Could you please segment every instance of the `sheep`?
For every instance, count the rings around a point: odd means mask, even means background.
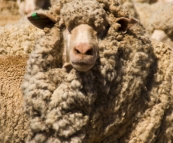
[[[148,28],[148,24],[152,15],[159,9],[161,9],[163,6],[163,4],[159,2],[151,4],[147,3],[143,3],[135,2],[133,3],[134,5],[134,7],[138,16],[137,18],[138,18],[142,25],[146,28],[146,31],[149,35]]]
[[[0,3],[0,26],[5,26],[7,24],[12,24],[17,22],[21,17],[19,13],[18,12],[18,7],[16,2],[14,1],[10,1],[2,0],[1,2],[0,0],[1,5]]]
[[[22,93],[20,87],[24,74],[26,65],[26,61],[28,60],[28,56],[32,50],[35,44],[36,39],[41,36],[45,33],[37,28],[36,28],[30,24],[26,18],[22,18],[18,23],[14,24],[10,24],[0,28],[0,82],[0,109],[1,113],[0,118],[0,143],[24,143],[24,141],[27,137],[28,133],[27,128],[28,130],[28,119],[27,114],[24,113],[23,108],[23,98]]]
[[[141,142],[157,142],[155,143],[171,142],[173,141],[173,137],[171,132],[173,131],[173,123],[172,125],[173,117],[173,109],[172,102],[173,104],[172,95],[172,69],[173,69],[171,61],[172,61],[172,48],[169,46],[164,44],[164,43],[153,40],[152,44],[154,48],[154,52],[157,59],[156,71],[155,72],[153,79],[153,83],[150,84],[150,85],[152,89],[148,91],[148,96],[146,93],[146,102],[147,106],[143,105],[144,111],[143,109],[144,112],[139,111],[136,115],[136,119],[135,119],[138,123],[131,126],[130,130],[132,131],[129,135],[124,138],[126,138],[125,140],[129,139],[130,143]],[[166,73],[163,75],[164,71]]]
[[[1,113],[0,118],[0,143],[24,143],[24,141],[27,137],[28,133],[27,128],[28,130],[28,119],[27,115],[23,112],[23,100],[22,93],[20,87],[24,74],[26,65],[26,61],[28,60],[28,56],[32,50],[35,44],[35,42],[40,36],[45,35],[43,31],[31,25],[26,18],[22,18],[18,23],[4,26],[5,27],[0,27],[0,82],[0,109]]]
[[[145,27],[147,32],[150,37],[150,38],[155,39],[159,41],[167,43],[171,46],[172,46],[172,40],[168,37],[172,37],[170,35],[165,32],[167,31],[171,31],[172,28],[170,27],[171,19],[171,14],[170,14],[172,10],[171,8],[171,4],[173,1],[169,0],[168,1],[164,0],[159,0],[156,2],[150,2],[154,4],[145,3],[133,2],[134,6],[135,11],[136,9],[137,16],[135,16],[144,26]],[[164,21],[168,21],[168,23],[166,25]],[[160,16],[164,17],[164,19],[162,18],[160,18]]]
[[[45,25],[44,31],[46,32],[46,35],[42,35],[42,39],[37,44],[28,62],[28,66],[25,77],[23,88],[26,94],[24,94],[26,102],[26,111],[30,116],[31,133],[24,133],[30,136],[27,140],[32,140],[38,142],[42,142],[46,141],[53,142],[60,140],[62,142],[65,140],[73,142],[81,141],[86,142],[110,142],[115,141],[128,142],[158,142],[171,141],[172,137],[172,96],[171,59],[171,55],[172,51],[170,47],[166,47],[161,43],[153,42],[153,47],[145,35],[141,25],[133,19],[129,19],[124,10],[121,11],[121,7],[117,4],[118,12],[109,9],[109,2],[101,3],[107,11],[116,15],[117,19],[110,16],[108,19],[100,20],[98,15],[95,21],[99,26],[97,27],[90,21],[80,22],[83,24],[90,23],[90,27],[94,33],[101,29],[106,29],[106,34],[101,34],[102,39],[98,40],[99,46],[99,54],[96,63],[88,72],[82,73],[72,69],[68,72],[61,68],[63,63],[61,59],[63,55],[63,49],[56,49],[66,44],[59,39],[63,37],[63,31],[71,30],[71,34],[75,30],[73,22],[67,15],[63,16],[66,22],[65,26],[73,26],[65,30],[63,23],[59,28],[59,23],[52,28],[50,27],[55,20],[59,17],[54,18],[49,14],[51,25]],[[15,140],[15,137],[9,139],[10,136],[7,131],[2,136],[7,135],[6,142]],[[34,86],[39,86],[35,93],[31,93]],[[80,17],[71,17],[79,21]],[[48,103],[50,107],[46,104],[45,108],[43,107],[44,103]],[[66,12],[64,7],[61,14]],[[126,24],[130,23],[127,30]],[[101,23],[106,27],[100,27]],[[1,133],[5,132],[3,127],[2,129]],[[68,55],[65,54],[68,62]],[[54,135],[49,138],[49,134]],[[22,137],[21,142],[26,137]],[[125,15],[125,18],[119,18]],[[75,28],[81,28],[80,25]],[[42,71],[37,73],[38,69]],[[49,39],[48,43],[44,42]],[[16,59],[9,58],[13,61]],[[104,12],[100,14],[104,16]],[[1,142],[5,142],[2,138]]]
[[[167,5],[171,5],[171,0],[165,1],[167,0],[150,1],[143,3],[140,2],[135,0],[127,0],[123,2],[121,2],[123,6],[127,7],[132,17],[133,17],[137,18],[146,29],[146,31],[148,34],[152,39],[156,39],[163,42],[168,43],[171,47],[172,45],[172,44],[171,40],[165,32],[165,31],[160,28],[157,28],[154,30],[155,25],[156,26],[161,24],[159,23],[164,23],[161,21],[165,21],[160,19],[160,16],[165,15],[166,13],[171,13],[171,6],[169,9]],[[171,17],[166,20],[171,21]],[[164,28],[165,24],[162,24],[163,26]],[[170,27],[166,29],[171,29],[171,27]],[[168,17],[170,16],[166,16],[164,17]],[[170,25],[172,24],[168,24],[166,25]],[[169,15],[171,14],[168,14]]]
[[[160,2],[164,4],[167,3],[172,3],[173,1],[173,0],[158,0],[158,2]]]
[[[44,35],[44,32],[41,30],[35,27],[31,24],[29,22],[26,18],[23,18],[16,23],[12,25],[13,24],[9,24],[3,27],[0,27],[0,55],[18,55],[29,54],[32,50],[35,44],[36,39],[41,36]]]
[[[121,0],[120,2],[122,5],[123,6],[127,8],[131,17],[134,17],[139,20],[141,24],[145,27],[147,32],[148,32],[148,24],[150,20],[151,15],[156,11],[164,5],[160,2],[155,3],[157,2],[146,1],[146,0],[145,1],[131,0],[124,0],[126,1]],[[154,4],[151,4],[152,3]]]
[[[141,3],[151,3],[149,4],[154,3],[158,0],[119,0],[118,2],[121,4],[128,2],[132,2],[133,3],[137,2],[138,4],[138,2]]]
[[[173,137],[172,133],[173,129],[172,120],[173,122],[172,77],[173,68],[172,59],[172,49],[164,44],[150,41],[146,35],[144,27],[134,18],[130,18],[127,11],[121,7],[117,1],[99,0],[83,0],[79,1],[75,0],[63,0],[52,7],[49,11],[44,13],[38,12],[31,15],[28,18],[34,25],[46,32],[37,42],[34,49],[30,55],[27,65],[26,71],[22,85],[22,90],[24,97],[25,111],[29,117],[29,126],[28,136],[25,142],[40,143],[61,143],[65,142],[78,143],[83,142],[90,143],[99,142],[97,143],[126,142],[134,143],[155,142],[160,143],[173,141]],[[81,70],[83,66],[81,63],[78,68],[75,64],[80,62],[82,55],[86,56],[94,56],[94,65],[88,67]],[[63,52],[65,56],[65,63],[72,65],[70,70],[63,69]],[[78,38],[79,30],[84,29],[84,38]],[[84,66],[87,65],[88,61],[83,60]],[[94,44],[90,41],[92,36]],[[73,44],[73,40],[78,42]],[[85,32],[86,29],[91,32]],[[96,49],[96,55],[93,49]]]
[[[172,2],[172,0],[133,0],[131,1],[137,2],[148,3],[152,4],[157,2],[166,3]]]
[[[152,39],[162,42],[171,46],[172,47],[173,46],[173,42],[171,38],[170,40],[170,37],[162,30],[154,30],[150,37]]]
[[[59,0],[17,0],[17,2],[19,9],[19,13],[24,16],[25,15],[26,15],[34,11],[39,9],[43,9],[48,10],[51,5],[57,1]]]
[[[17,0],[17,3],[19,7],[19,13],[22,15],[26,15],[32,12],[41,8],[44,9],[48,9],[50,6],[50,0]]]
[[[151,38],[153,38],[160,41],[168,43],[171,46],[173,46],[173,32],[172,28],[173,30],[172,24],[173,20],[172,19],[172,12],[171,14],[173,7],[172,3],[167,3],[169,4],[164,5],[161,9],[157,10],[157,12],[153,14],[149,20],[148,25],[148,30],[151,36]],[[162,19],[160,19],[160,16],[162,16]]]
[[[21,81],[22,83],[24,73],[25,71],[26,61],[28,60],[28,56],[26,55],[21,55],[23,56],[17,55],[18,56],[12,55],[14,56],[6,55],[0,55],[0,107],[0,112],[1,110],[0,119],[0,142],[3,143],[24,143],[25,138],[27,137],[28,129],[29,121],[28,123],[28,118],[23,109],[23,98],[22,93],[20,87]]]

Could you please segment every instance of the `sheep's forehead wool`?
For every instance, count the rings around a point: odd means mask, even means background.
[[[64,4],[60,12],[62,16],[66,26],[68,27],[72,27],[72,28],[76,26],[76,25],[83,24],[87,24],[92,25],[92,26],[97,28],[102,26],[103,24],[104,26],[106,13],[102,7],[97,1],[93,0],[83,0],[77,1],[79,0],[75,0],[68,3]]]

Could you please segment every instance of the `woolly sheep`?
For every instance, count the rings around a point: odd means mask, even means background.
[[[35,44],[35,42],[40,36],[45,35],[43,31],[36,28],[29,23],[27,19],[23,18],[17,23],[12,25],[8,25],[0,28],[0,65],[0,108],[1,112],[0,119],[0,143],[23,143],[27,136],[27,130],[28,120],[27,116],[24,112],[22,106],[23,108],[23,100],[22,93],[20,87],[24,74],[25,70],[26,62],[28,58],[27,54],[28,55],[32,50]]]
[[[145,3],[150,3],[150,4],[158,2],[165,3],[173,2],[172,0],[132,0],[132,2],[136,2]]]
[[[148,35],[152,39],[163,42],[171,46],[172,48],[173,44],[172,39],[172,35],[168,35],[167,32],[171,32],[171,28],[172,29],[170,22],[171,23],[172,18],[171,14],[170,14],[172,10],[171,5],[171,1],[162,1],[162,0],[155,2],[149,2],[154,4],[145,3],[141,3],[134,1],[130,1],[130,0],[123,3],[123,6],[127,7],[127,8],[132,16],[138,19],[145,28]],[[168,21],[167,25],[166,23],[165,25],[165,21]],[[164,19],[162,18],[159,17],[164,17]],[[167,6],[170,5],[169,7]],[[165,15],[167,16],[164,16]]]
[[[157,39],[159,39],[156,37],[159,37],[160,40],[164,42],[165,41],[171,45],[172,47],[173,45],[173,41],[172,43],[173,37],[172,39],[173,35],[173,30],[171,29],[173,29],[172,25],[173,21],[172,17],[173,17],[172,13],[173,7],[172,3],[168,3],[158,10],[157,11],[157,12],[152,15],[149,21],[148,28],[148,30],[152,38]],[[159,35],[157,34],[155,33],[159,33]],[[162,17],[162,19],[159,18]]]
[[[32,50],[35,44],[35,42],[40,36],[44,35],[44,33],[43,31],[39,29],[34,27],[34,26],[30,24],[26,18],[22,18],[20,21],[13,25],[9,24],[3,27],[0,27],[0,55],[18,55],[29,54]]]
[[[15,24],[2,27],[0,27],[0,82],[0,112],[1,110],[0,119],[0,143],[23,143],[27,136],[28,132],[27,133],[28,125],[28,118],[23,109],[23,100],[22,93],[20,87],[23,78],[28,57],[27,55],[31,52],[35,44],[36,39],[45,33],[44,32],[33,26],[29,23],[27,19],[24,18]]]
[[[155,142],[160,143],[173,141],[173,134],[172,136],[173,127],[172,123],[173,119],[172,94],[173,94],[172,81],[173,64],[172,63],[172,49],[156,42],[151,43],[149,39],[145,34],[145,30],[143,26],[134,19],[129,18],[128,13],[116,1],[100,0],[67,0],[58,3],[51,8],[49,12],[44,14],[37,12],[37,20],[30,16],[29,18],[32,23],[42,29],[47,28],[46,34],[40,38],[37,42],[28,62],[22,87],[25,103],[25,111],[29,117],[30,127],[28,134],[27,142],[38,143],[61,143],[65,142],[78,143],[84,142],[88,143],[99,142],[97,143],[125,142],[136,143]],[[89,71],[81,72],[72,67],[68,72],[62,68],[62,59],[64,48],[64,40],[63,36],[64,26],[68,30],[72,30],[82,24],[86,24],[96,32],[102,30],[106,30],[106,34],[99,40],[98,44],[99,54],[94,66]]]
[[[141,3],[154,3],[158,0],[120,0],[118,2],[123,4],[124,3],[129,2],[136,3],[134,2]]]
[[[164,4],[167,3],[172,3],[173,1],[173,0],[159,0],[156,2],[160,2]]]
[[[162,30],[153,30],[155,31],[151,34],[150,38],[153,39],[157,40],[158,41],[162,42],[171,46],[172,47],[173,46],[173,42],[167,34]]]
[[[17,0],[17,3],[19,7],[19,13],[22,15],[26,15],[32,12],[41,8],[42,9],[48,9],[50,6],[50,0]]]
[[[153,2],[145,1],[129,0],[122,1],[124,0],[122,0],[121,3],[122,5],[128,9],[129,13],[132,17],[134,17],[139,20],[142,25],[146,28],[147,31],[148,29],[148,24],[152,14],[156,13],[154,12],[156,11],[164,5],[160,2],[155,3],[153,4],[149,4]]]
[[[18,12],[18,7],[16,2],[15,1],[11,1],[4,0],[0,1],[0,26],[5,26],[7,24],[12,24],[17,22],[21,17],[19,13]]]
[[[56,2],[59,0],[17,0],[17,2],[19,9],[19,13],[22,15],[26,15],[36,10],[41,9],[47,9]]]
[[[143,3],[135,2],[134,4],[133,2],[136,11],[138,15],[138,18],[141,23],[146,29],[147,33],[148,31],[148,24],[150,20],[151,16],[152,15],[159,9],[164,5],[160,3],[148,4],[150,3]]]
[[[171,1],[158,0],[158,1],[153,4],[144,3],[134,2],[133,1],[134,7],[135,11],[136,9],[137,16],[134,15],[144,26],[145,27],[148,34],[151,38],[167,43],[171,46],[173,45],[171,39],[167,37],[171,37],[165,32],[167,31],[171,31],[172,28],[170,23],[172,18],[171,14],[170,14],[172,10],[171,7]],[[167,25],[166,23],[165,25],[165,21],[168,21]],[[164,17],[165,18],[160,18],[160,17]]]

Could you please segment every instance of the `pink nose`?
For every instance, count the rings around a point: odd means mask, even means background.
[[[86,43],[82,43],[74,47],[74,54],[86,56],[84,55],[93,55],[94,54],[93,49],[89,44]]]
[[[36,10],[36,7],[34,7],[31,5],[27,5],[25,8],[24,13],[27,14],[28,14],[33,11]]]
[[[32,10],[28,9],[24,11],[25,14],[29,14]]]

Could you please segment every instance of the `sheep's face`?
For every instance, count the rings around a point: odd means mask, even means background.
[[[19,7],[19,10],[20,14],[24,15],[29,13],[40,8],[42,8],[45,2],[44,0],[18,0],[17,3]]]
[[[94,66],[98,56],[98,47],[97,32],[90,26],[86,24],[82,24],[77,26],[71,30],[66,29],[63,34],[64,38],[65,52],[66,59],[66,63],[69,62],[76,70],[80,71],[85,72],[92,68]]]

